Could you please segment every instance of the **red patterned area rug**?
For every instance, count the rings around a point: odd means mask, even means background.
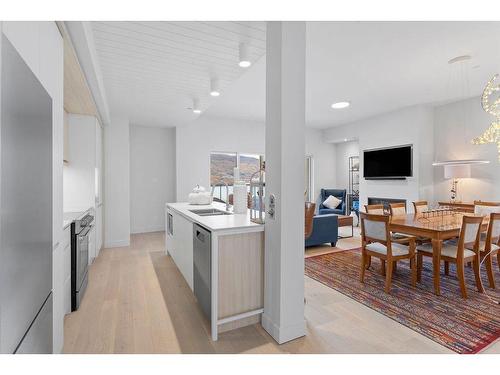
[[[411,287],[409,263],[405,261],[398,262],[398,270],[393,276],[391,296],[384,292],[385,279],[380,273],[380,261],[372,257],[372,266],[365,274],[365,285],[359,281],[360,271],[360,252],[358,248],[350,251],[313,256],[305,259],[305,274],[315,280],[359,302],[420,333],[440,344],[458,353],[465,354],[477,353],[493,342],[500,338],[500,306],[491,301],[483,294],[477,292],[472,268],[466,266],[466,281],[468,289],[468,300],[461,298],[454,265],[450,264],[450,276],[441,275],[441,297],[433,294],[432,261],[424,261],[421,281],[416,288]],[[500,300],[500,282],[498,264],[494,262],[497,285],[497,290],[492,290],[487,285],[487,279],[484,268],[482,278],[487,294],[495,300]]]

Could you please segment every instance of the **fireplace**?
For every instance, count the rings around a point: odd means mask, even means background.
[[[386,198],[372,197],[368,197],[368,205],[377,204],[383,204],[385,209],[389,211],[389,204],[392,203],[405,203],[405,208],[406,206],[406,199]]]

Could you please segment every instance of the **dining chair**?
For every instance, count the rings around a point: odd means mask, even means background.
[[[416,213],[420,213],[423,211],[428,210],[428,202],[426,201],[415,201],[411,203],[413,203],[414,211]]]
[[[384,205],[382,204],[374,204],[370,205],[364,205],[364,206],[366,213],[380,215],[384,215]]]
[[[474,201],[474,205],[495,206],[500,206],[500,202],[488,201],[490,202],[486,201],[476,200]]]
[[[455,263],[462,297],[467,299],[467,291],[465,282],[464,267],[467,262],[472,262],[475,276],[476,286],[479,292],[483,292],[479,272],[480,259],[479,250],[479,243],[481,228],[483,217],[473,216],[463,216],[459,238],[457,243],[447,242],[443,242],[441,250],[441,260],[445,262]],[[417,246],[417,280],[421,282],[421,276],[423,264],[423,256],[433,257],[433,245],[428,243]]]
[[[311,202],[305,202],[305,229],[304,233],[305,235],[305,239],[309,238],[311,235],[313,231],[313,221],[315,212],[316,204]]]
[[[390,204],[389,205],[390,210],[390,214],[391,216],[398,215],[405,215],[406,213],[406,203],[392,203]]]
[[[371,214],[384,215],[385,213],[383,204],[374,204],[370,205],[364,205],[365,211],[366,212]],[[367,270],[371,265],[371,257],[368,257],[368,261],[366,265]],[[383,263],[382,266],[382,274],[385,275],[385,263]]]
[[[500,202],[490,202],[478,201],[474,201],[474,213],[480,215],[484,216],[488,216],[492,212],[500,212]]]
[[[500,213],[496,213],[492,212],[489,216],[488,228],[486,233],[486,237],[484,241],[480,240],[479,245],[480,259],[485,262],[489,282],[489,286],[495,290],[495,281],[494,276],[492,259],[494,255],[497,255],[498,265],[500,271]],[[473,247],[469,245],[467,248],[473,250]]]
[[[389,227],[390,217],[387,215],[380,215],[365,213],[360,213],[361,224],[362,252],[360,281],[364,284],[364,279],[366,268],[366,264],[369,258],[374,257],[379,258],[382,263],[383,275],[385,272],[385,292],[390,294],[393,269],[393,264],[400,260],[409,259],[411,271],[411,282],[412,286],[416,286],[417,269],[416,270],[415,253],[416,245],[414,236],[409,238],[409,244],[407,245],[391,241],[391,234]],[[385,270],[385,263],[388,264]]]

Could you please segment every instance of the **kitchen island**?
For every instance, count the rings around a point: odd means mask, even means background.
[[[170,255],[196,297],[201,309],[210,321],[212,339],[216,341],[219,333],[259,322],[263,311],[264,261],[264,225],[254,223],[250,221],[250,211],[246,214],[236,214],[226,211],[226,204],[214,203],[207,205],[191,205],[187,203],[167,203],[165,209],[166,234],[165,239],[166,254]]]

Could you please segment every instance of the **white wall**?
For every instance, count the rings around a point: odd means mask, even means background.
[[[359,156],[359,145],[357,140],[355,141],[342,142],[335,144],[336,158],[336,165],[335,169],[336,175],[336,187],[340,189],[344,189],[348,190],[349,186],[349,157],[354,156]]]
[[[64,199],[63,204],[64,212],[76,212],[85,211],[92,207],[95,207],[95,183],[96,151],[96,126],[98,126],[97,119],[93,116],[73,114],[67,114],[68,126],[68,163],[63,166],[63,195]]]
[[[366,204],[368,196],[387,198],[401,198],[407,200],[409,210],[411,210],[411,201],[420,199],[433,200],[433,171],[432,162],[434,158],[433,115],[433,109],[426,106],[416,106],[356,122],[331,128],[325,131],[325,139],[331,142],[340,142],[344,139],[358,139],[360,156],[364,150],[369,149],[409,144],[413,144],[413,176],[404,180],[389,181],[368,180],[362,179],[363,171],[363,164],[362,157],[360,157],[360,204]]]
[[[211,151],[231,151],[261,154],[265,154],[265,125],[259,122],[200,117],[195,123],[177,128],[176,139],[177,201],[186,201],[188,195],[197,184],[209,187],[209,157]],[[335,145],[325,142],[322,130],[306,129],[306,155],[313,156],[314,193],[317,198],[322,187],[336,187],[335,162]]]
[[[197,184],[209,188],[209,157],[211,151],[233,151],[260,154],[265,154],[265,129],[262,123],[249,121],[207,118],[202,116],[193,123],[177,128],[176,135],[176,153],[177,187],[176,191],[177,201],[186,201],[188,195]]]
[[[104,187],[105,191],[104,198],[105,218],[104,243],[104,247],[115,247],[128,246],[130,242],[130,149],[129,122],[127,119],[119,117],[112,117],[110,125],[104,127]]]
[[[62,255],[63,203],[62,190],[63,180],[62,173],[63,145],[63,41],[55,22],[0,22],[0,29],[14,46],[52,98],[53,122],[53,203],[52,221],[53,226],[53,353],[62,353],[63,341],[63,318],[64,314],[63,297],[63,262]]]
[[[458,194],[458,200],[469,202],[476,200],[500,200],[500,164],[498,160],[497,148],[495,144],[479,145],[473,145],[470,141],[481,134],[488,128],[494,117],[486,113],[481,107],[480,98],[474,98],[434,108],[435,110],[435,138],[436,148],[435,152],[436,160],[471,159],[483,159],[490,160],[490,164],[471,166],[471,179],[463,179],[459,181]],[[443,167],[434,167],[435,194],[436,200],[450,200],[451,180],[445,180]],[[465,126],[460,120],[465,113],[468,120]]]
[[[322,130],[307,128],[306,131],[305,148],[306,155],[312,156],[313,160],[313,188],[314,194],[312,200],[317,202],[321,188],[336,188],[338,185],[336,175],[336,162],[335,145],[324,141]]]
[[[166,202],[175,202],[175,154],[176,128],[161,128],[138,126],[130,126],[130,207],[131,233],[140,233],[165,230],[164,207]]]

